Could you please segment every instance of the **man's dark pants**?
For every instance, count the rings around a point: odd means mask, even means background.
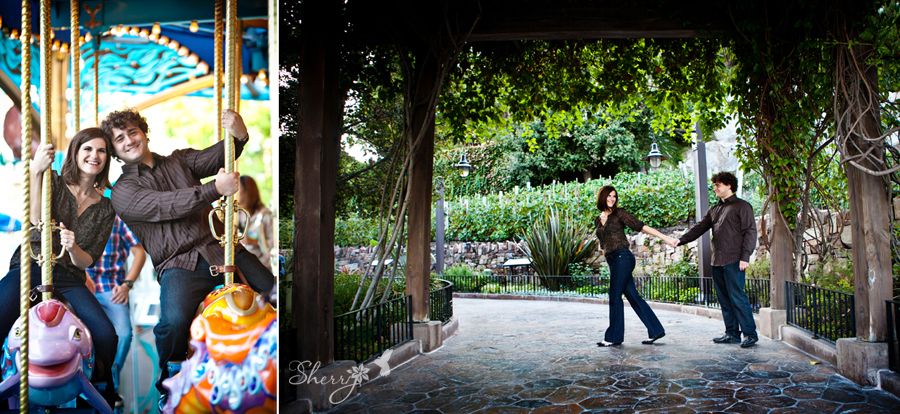
[[[716,293],[723,317],[727,334],[740,339],[742,331],[746,337],[757,337],[756,327],[749,301],[745,291],[745,272],[740,270],[738,262],[722,266],[712,266],[712,276]]]
[[[161,383],[169,376],[168,362],[183,361],[187,355],[190,336],[189,330],[199,305],[208,294],[217,286],[223,284],[223,276],[211,277],[209,270],[209,264],[201,257],[194,271],[174,268],[164,270],[159,278],[160,286],[160,303],[161,313],[159,323],[154,327],[154,331],[161,374],[156,386],[162,395],[168,393]],[[255,256],[245,250],[241,250],[235,257],[236,264],[254,290],[266,294],[271,290],[274,284],[274,275],[263,266]]]

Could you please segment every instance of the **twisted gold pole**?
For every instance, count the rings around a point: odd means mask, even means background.
[[[214,33],[214,85],[216,125],[216,133],[217,141],[223,140],[222,115],[222,77],[223,33],[224,29],[223,10],[223,0],[215,0],[214,19],[215,24]]]
[[[71,19],[70,32],[71,64],[71,76],[73,93],[72,108],[74,123],[74,129],[76,132],[80,130],[80,99],[81,95],[80,74],[80,60],[81,56],[80,47],[80,33],[79,10],[79,4],[78,0],[70,0],[70,7]]]
[[[100,125],[99,116],[100,115],[99,108],[99,70],[100,48],[100,36],[99,33],[94,40],[95,44],[94,49],[93,69],[94,75],[93,85],[94,93],[94,124],[98,126]]]
[[[235,52],[235,43],[240,41],[236,29],[236,16],[237,0],[227,0],[225,16],[225,78],[228,82],[225,86],[225,104],[229,110],[233,110],[235,106],[235,63],[236,59]],[[234,195],[226,196],[225,207],[225,265],[231,267],[234,263],[235,240],[234,205]],[[235,157],[234,138],[231,134],[225,134],[225,170],[229,173],[234,172],[234,161]],[[234,272],[226,272],[224,276],[224,283],[228,285],[232,284],[234,279]]]
[[[52,64],[50,10],[50,0],[41,0],[40,7],[40,51],[41,85],[40,108],[41,140],[42,144],[52,144],[51,117],[51,74]],[[53,245],[52,241],[53,221],[51,211],[51,174],[47,171],[43,176],[42,195],[42,226],[41,231],[42,285],[52,285],[52,273],[54,262]],[[45,290],[42,294],[42,300],[48,300],[52,298],[51,292]]]
[[[31,251],[30,178],[30,163],[32,156],[31,99],[30,95],[31,85],[31,0],[22,0],[21,47],[22,76],[20,87],[21,94],[20,107],[21,111],[22,157],[24,168],[23,193],[23,217],[22,240],[20,252],[20,307],[21,329],[20,334],[22,341],[20,356],[20,413],[25,414],[29,411],[29,392],[28,385],[29,319],[28,315],[30,306]]]

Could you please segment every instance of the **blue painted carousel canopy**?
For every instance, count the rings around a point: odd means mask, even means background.
[[[100,0],[82,0],[80,19],[83,35],[89,30],[85,27],[99,24],[89,31],[95,40],[82,45],[81,85],[84,100],[93,95],[93,63],[95,48],[99,45],[100,95],[113,92],[148,95],[154,95],[167,89],[207,75],[212,71],[214,55],[213,42],[213,1],[156,0],[152,1]],[[247,80],[241,87],[241,99],[269,100],[268,83],[259,73],[268,69],[268,33],[263,22],[251,20],[243,29],[241,69]],[[16,86],[21,77],[20,42],[10,36],[21,27],[21,10],[18,2],[0,2],[3,33],[0,37],[0,69]],[[53,0],[51,13],[55,39],[64,44],[69,43],[69,0]],[[266,0],[240,0],[238,9],[241,19],[266,18]],[[33,44],[33,71],[32,84],[38,86],[39,49]],[[192,92],[192,96],[213,97],[212,88]],[[34,1],[33,32],[38,33],[37,5]],[[93,18],[85,10],[99,7]],[[157,22],[160,32],[151,35]],[[190,28],[192,21],[197,21],[196,30]],[[101,111],[105,109],[101,98]]]

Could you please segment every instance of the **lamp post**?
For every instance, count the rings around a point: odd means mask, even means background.
[[[465,151],[461,156],[460,161],[453,166],[458,169],[461,177],[467,177],[472,170],[474,169],[472,165],[468,162]]]
[[[444,242],[445,232],[444,225],[445,221],[444,200],[444,191],[445,189],[443,177],[438,176],[437,179],[436,188],[438,195],[435,218],[436,222],[436,231],[435,236],[436,240],[435,247],[435,271],[442,276],[444,264]]]
[[[444,201],[445,191],[444,178],[439,175],[436,179],[436,190],[438,195],[438,199],[436,204],[435,223],[435,272],[442,275],[444,266],[444,257],[445,219]],[[461,177],[467,177],[474,168],[468,161],[465,153],[463,153],[459,162],[453,166],[458,170]]]
[[[651,149],[647,156],[643,157],[645,161],[649,161],[651,169],[651,171],[657,170],[663,160],[667,159],[668,157],[662,154],[658,148],[658,144],[654,141],[651,145]]]

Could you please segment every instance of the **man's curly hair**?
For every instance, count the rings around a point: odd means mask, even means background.
[[[101,124],[101,129],[111,137],[115,137],[112,130],[114,128],[121,129],[125,129],[130,125],[137,126],[144,134],[148,134],[148,125],[146,119],[137,112],[136,110],[128,108],[120,111],[116,111],[108,114]]]

